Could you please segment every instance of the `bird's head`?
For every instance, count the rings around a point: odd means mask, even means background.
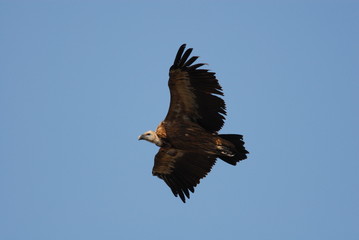
[[[157,134],[153,131],[148,131],[138,137],[138,140],[145,140],[150,142],[155,143],[156,139],[158,139],[158,138]]]

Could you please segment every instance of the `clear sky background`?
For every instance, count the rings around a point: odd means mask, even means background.
[[[0,1],[0,239],[8,240],[151,239],[292,239],[359,239],[359,91],[359,1],[334,1]],[[219,161],[208,176],[204,179],[186,204],[174,197],[166,185],[151,174],[156,146],[137,140],[138,135],[155,127],[166,115],[169,103],[168,70],[181,43],[187,43],[217,76],[224,89],[228,112],[227,120],[222,133],[243,133],[250,154],[248,159],[234,167]]]

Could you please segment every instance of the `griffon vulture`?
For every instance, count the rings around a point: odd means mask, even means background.
[[[179,196],[184,203],[190,196],[190,192],[194,193],[194,187],[208,174],[218,158],[232,165],[236,165],[240,161],[246,159],[248,153],[244,146],[243,136],[238,134],[218,134],[224,123],[226,113],[225,102],[220,96],[223,96],[222,89],[217,80],[214,73],[200,67],[206,64],[201,63],[193,64],[197,59],[197,56],[189,57],[192,51],[192,47],[184,51],[187,45],[183,44],[178,51],[173,64],[170,68],[168,85],[170,90],[171,99],[169,109],[166,117],[159,125],[155,131],[149,131],[139,136],[139,140],[146,140],[155,144],[160,147],[159,151],[156,155],[154,160],[153,175],[162,179],[170,188],[175,196]]]

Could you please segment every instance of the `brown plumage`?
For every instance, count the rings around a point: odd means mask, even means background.
[[[232,134],[218,134],[224,123],[226,113],[225,102],[219,97],[223,95],[222,89],[217,80],[214,73],[204,69],[198,69],[205,64],[202,63],[191,65],[197,60],[198,56],[189,57],[192,51],[192,47],[185,51],[186,44],[183,44],[178,51],[173,64],[170,69],[168,85],[170,90],[171,97],[170,106],[165,120],[160,123],[155,132],[149,131],[141,135],[139,138],[154,143],[160,147],[159,151],[156,155],[152,173],[165,181],[172,191],[175,196],[179,196],[183,202],[190,197],[190,192],[194,193],[194,188],[207,174],[215,163],[217,157],[232,165],[236,165],[238,162],[247,158],[242,135]]]

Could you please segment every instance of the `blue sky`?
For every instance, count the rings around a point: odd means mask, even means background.
[[[359,205],[359,114],[358,110],[359,94],[359,1],[0,1],[0,233],[0,239],[77,239],[262,239],[358,239]],[[167,86],[168,70],[181,43],[187,43],[217,76],[224,89],[228,117],[222,133],[243,133],[250,158],[234,167],[219,161],[186,204],[175,198],[165,184],[151,175],[156,146],[137,140],[138,135],[157,126],[167,112],[170,97]]]

